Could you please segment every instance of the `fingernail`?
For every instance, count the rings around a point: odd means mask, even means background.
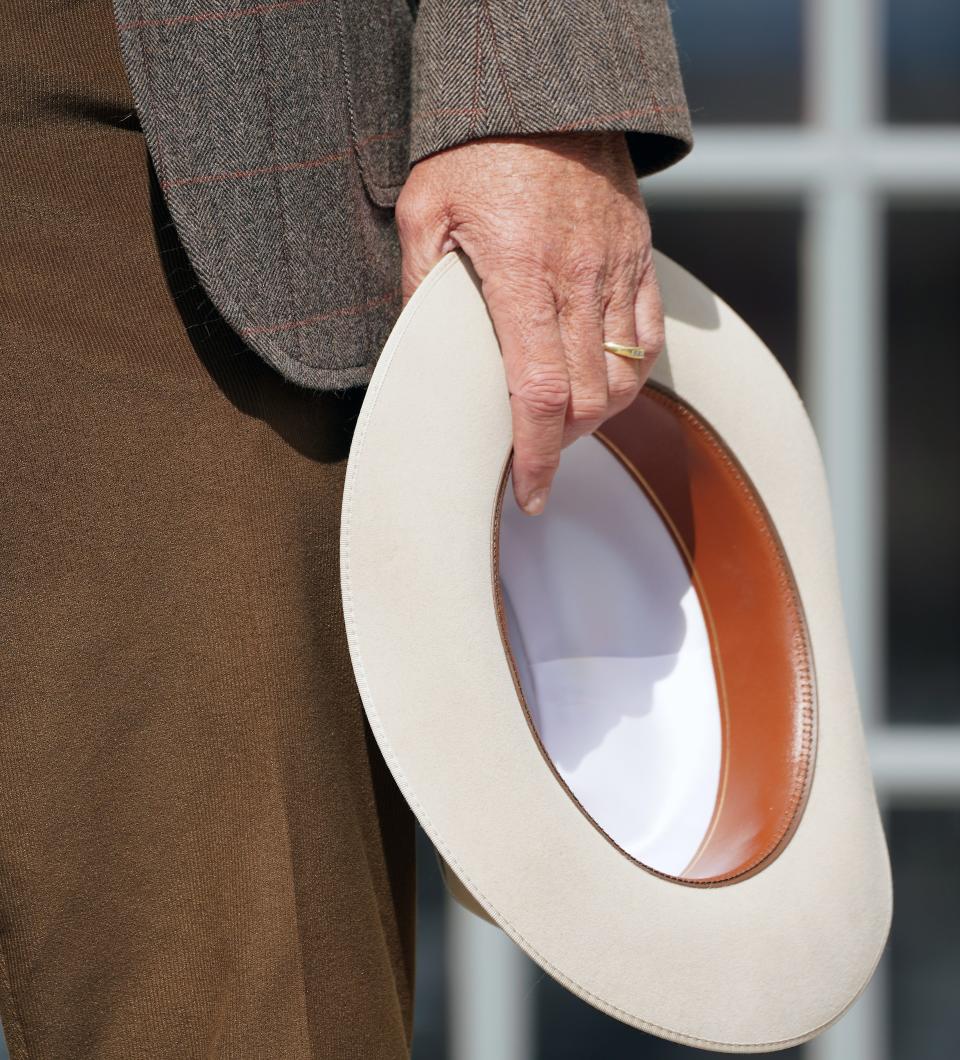
[[[543,511],[546,504],[548,493],[547,489],[542,488],[534,491],[529,495],[523,506],[525,513],[529,515],[538,515]]]

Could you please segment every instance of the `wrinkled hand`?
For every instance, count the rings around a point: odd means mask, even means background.
[[[423,159],[413,167],[395,208],[402,250],[404,299],[408,298],[432,266],[448,251],[461,247],[476,269],[502,350],[512,409],[514,445],[513,480],[517,503],[531,515],[543,510],[563,446],[591,431],[633,401],[663,344],[662,307],[651,255],[650,226],[622,133],[578,133],[471,141]],[[645,347],[646,359],[638,362],[604,352],[604,340]]]

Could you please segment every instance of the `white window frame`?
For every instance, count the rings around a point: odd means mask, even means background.
[[[885,460],[884,213],[891,196],[923,198],[935,193],[960,198],[960,131],[957,126],[889,126],[882,121],[885,0],[805,0],[805,121],[801,126],[714,126],[697,131],[694,153],[684,162],[644,182],[644,193],[653,207],[749,197],[751,201],[798,199],[805,210],[801,302],[801,387],[821,444],[832,498],[842,590],[859,695],[881,805],[960,806],[960,726],[891,725],[886,722],[883,469]],[[535,1054],[533,974],[529,963],[504,935],[448,903],[448,952],[450,975],[451,1060],[530,1060]],[[869,988],[839,1022],[804,1048],[808,1060],[889,1060],[887,997],[888,957],[884,958]]]

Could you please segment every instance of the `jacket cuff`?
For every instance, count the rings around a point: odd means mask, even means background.
[[[411,165],[430,154],[476,138],[581,131],[624,131],[638,177],[656,172],[683,158],[692,148],[692,136],[666,0],[421,0],[414,28],[410,157]]]

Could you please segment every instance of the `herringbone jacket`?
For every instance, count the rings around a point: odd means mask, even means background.
[[[665,0],[422,0],[418,7],[407,0],[113,0],[125,68],[157,175],[177,230],[211,302],[246,342],[289,380],[326,390],[365,383],[400,307],[400,258],[392,208],[411,164],[436,151],[482,136],[573,130],[625,130],[640,175],[665,167],[690,150],[690,129]]]

